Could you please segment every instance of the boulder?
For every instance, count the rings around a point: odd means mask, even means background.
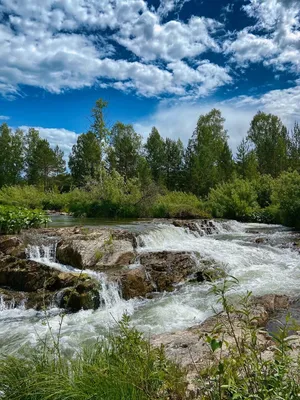
[[[77,293],[80,298],[79,302],[72,301],[72,306],[69,307],[67,302],[63,303],[64,307],[76,310],[83,308],[97,308],[99,305],[99,283],[86,274],[78,273],[68,273],[60,271],[34,261],[28,260],[22,260],[12,256],[2,254],[0,257],[0,287],[7,292],[1,292],[5,297],[6,301],[14,299],[19,304],[25,297],[28,301],[27,307],[42,308],[44,304],[49,305],[54,298],[56,293],[63,289],[67,289],[71,292]]]
[[[181,227],[190,230],[191,232],[195,232],[201,236],[206,235],[210,235],[214,233],[217,233],[217,229],[215,225],[213,220],[201,219],[203,220],[173,220],[172,223],[175,227]]]
[[[197,270],[197,264],[196,260],[192,254],[184,252],[174,252],[162,251],[164,252],[146,253],[141,254],[139,258],[140,263],[145,269],[146,274],[151,280],[156,290],[161,291],[169,290],[174,284],[180,283],[186,280],[188,276]]]
[[[125,266],[133,262],[135,257],[135,253],[134,246],[135,244],[133,235],[126,235],[121,232],[116,234],[108,230],[103,230],[83,236],[81,234],[74,235],[69,238],[62,238],[58,244],[57,249],[57,257],[58,261],[64,264],[72,266],[79,269],[91,269],[101,271],[116,266]]]
[[[147,275],[144,267],[138,267],[140,268],[130,269],[122,272],[118,279],[120,284],[121,289],[123,298],[127,300],[136,297],[146,297],[146,295],[154,290],[154,286]]]
[[[0,252],[1,252],[7,255],[10,255],[24,259],[25,258],[26,258],[25,250],[25,246],[23,242],[20,237],[16,236],[3,235],[5,236],[0,236]]]

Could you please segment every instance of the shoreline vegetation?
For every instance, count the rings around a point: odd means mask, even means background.
[[[117,122],[110,128],[106,125],[105,116],[108,103],[99,98],[91,112],[91,125],[88,132],[79,135],[66,164],[64,153],[57,145],[53,150],[47,140],[41,138],[38,131],[32,128],[25,132],[19,129],[14,131],[5,123],[0,126],[0,205],[67,212],[77,216],[115,218],[224,218],[255,222],[277,223],[300,228],[300,127],[297,123],[290,132],[276,115],[259,112],[255,115],[234,156],[228,144],[229,134],[224,127],[225,120],[217,108],[200,117],[185,148],[181,141],[163,137],[154,126],[145,141],[132,126]]]

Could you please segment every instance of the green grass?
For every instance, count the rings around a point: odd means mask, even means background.
[[[184,375],[176,365],[166,359],[163,349],[155,349],[151,347],[148,341],[143,339],[140,333],[128,327],[128,318],[124,317],[120,325],[120,331],[118,335],[109,337],[107,341],[102,341],[91,347],[83,349],[71,359],[64,357],[59,351],[57,346],[41,348],[23,358],[7,357],[0,360],[0,390],[3,394],[1,400],[81,400],[85,399],[96,400],[144,400],[148,399],[177,400],[183,399],[186,387]]]

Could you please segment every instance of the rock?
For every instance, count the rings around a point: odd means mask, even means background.
[[[204,219],[202,220],[173,220],[172,223],[175,227],[181,227],[187,229],[188,229],[192,232],[196,232],[201,236],[205,235],[209,235],[217,232],[217,229],[215,225],[213,220],[208,220]]]
[[[25,250],[25,246],[23,242],[20,237],[14,236],[10,236],[6,235],[4,236],[0,236],[0,252],[1,252],[7,255],[11,255],[15,256],[19,258],[26,258]]]
[[[100,304],[100,300],[99,291],[91,284],[82,283],[72,288],[68,288],[64,289],[56,295],[59,307],[67,309],[74,312],[80,310],[95,309],[99,308]]]
[[[266,238],[260,237],[258,238],[256,238],[255,241],[256,244],[262,244],[267,242],[268,240]]]
[[[123,232],[112,232],[108,230],[100,230],[96,232],[89,233],[84,236],[77,234],[68,238],[64,238],[58,243],[57,250],[57,258],[61,263],[69,265],[79,269],[105,270],[114,266],[124,266],[133,262],[135,257],[134,243],[134,237],[132,234]]]
[[[22,299],[25,296],[28,300],[30,305],[35,304],[35,308],[42,308],[44,304],[44,297],[47,301],[48,305],[53,298],[56,292],[67,288],[71,290],[73,289],[79,293],[81,299],[79,305],[90,308],[96,308],[99,303],[99,283],[86,274],[72,273],[65,273],[31,260],[23,260],[7,255],[2,255],[0,258],[0,287],[6,290],[6,299],[8,295],[8,291],[12,291],[12,298],[18,298],[16,291],[25,293],[25,295],[21,295]],[[72,306],[74,311],[77,308]],[[83,298],[88,299],[83,301]]]
[[[147,276],[146,272],[144,267],[134,269],[125,271],[120,275],[119,280],[121,288],[123,298],[127,300],[136,297],[146,297],[147,294],[153,292],[154,288],[151,282]]]
[[[211,335],[216,326],[221,326],[224,333],[222,340],[230,345],[234,345],[234,338],[227,334],[230,330],[227,319],[224,313],[219,314],[209,318],[201,324],[183,331],[179,331],[171,333],[165,333],[158,335],[154,335],[151,339],[151,344],[156,347],[163,346],[167,357],[186,369],[189,383],[189,388],[193,391],[195,388],[194,382],[198,375],[198,371],[206,368],[213,363],[215,359],[211,350],[206,340],[207,335]],[[268,295],[252,299],[252,315],[257,316],[256,323],[258,327],[264,327],[276,307],[285,307],[289,304],[287,296]],[[273,344],[271,338],[263,332],[258,332],[258,342],[263,350],[266,357],[268,356],[267,351]],[[232,321],[235,334],[237,338],[241,337],[240,319],[237,315],[232,315]],[[222,351],[225,357],[229,353],[226,346]]]
[[[162,251],[164,252],[150,253],[144,253],[140,255],[139,260],[141,264],[145,269],[146,274],[151,280],[157,292],[158,291],[163,291],[167,290],[174,285],[182,282],[187,279],[187,277],[195,271],[197,267],[196,261],[192,254],[184,252],[172,252]]]

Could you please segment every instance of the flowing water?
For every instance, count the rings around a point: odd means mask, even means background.
[[[225,269],[228,274],[234,276],[239,280],[239,284],[235,289],[234,296],[250,290],[256,295],[271,293],[300,295],[300,255],[290,246],[296,234],[281,226],[258,224],[243,224],[233,221],[216,223],[217,231],[212,235],[203,235],[203,231],[193,232],[166,224],[142,223],[133,225],[132,229],[140,232],[138,240],[138,252],[173,251],[188,251]],[[131,315],[132,324],[147,334],[158,333],[183,329],[201,322],[213,314],[213,308],[217,306],[215,296],[211,293],[209,284],[192,284],[178,285],[174,293],[162,293],[152,299],[134,299],[126,301],[121,297],[117,284],[107,282],[105,274],[85,271],[103,283],[101,295],[105,305],[95,311],[91,310],[65,315],[62,327],[61,342],[65,350],[77,348],[79,343],[90,343],[114,329],[124,313]],[[23,307],[16,308],[6,304],[0,298],[0,351],[7,353],[16,351],[20,348],[35,344],[47,334],[49,323],[54,334],[59,331],[61,310],[54,307],[47,311],[47,314],[33,310],[27,310]],[[64,271],[74,270],[74,268],[58,264],[55,260],[55,243],[49,246],[32,246],[28,248],[28,257],[54,268]],[[259,237],[266,241],[262,244],[256,244],[255,239]]]

